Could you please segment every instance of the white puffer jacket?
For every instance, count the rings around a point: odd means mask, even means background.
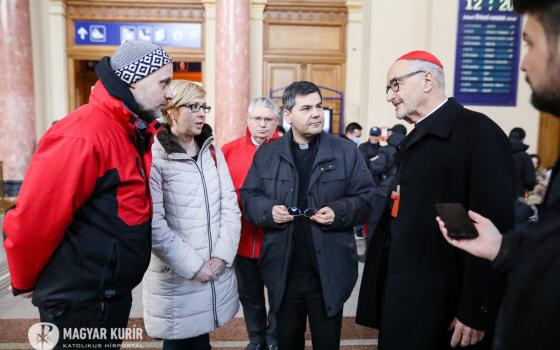
[[[216,147],[217,168],[209,148],[213,141],[212,137],[206,138],[196,161],[188,157],[172,135],[166,124],[158,135],[152,148],[153,158],[150,183],[154,205],[151,261],[143,281],[143,303],[145,327],[150,337],[165,339],[184,339],[210,332],[231,320],[238,310],[239,304],[236,278],[232,266],[236,253],[240,236],[240,212],[232,181],[222,153]],[[226,269],[216,280],[201,284],[192,278],[212,256],[226,261]]]

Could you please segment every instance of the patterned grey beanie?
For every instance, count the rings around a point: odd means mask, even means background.
[[[121,44],[110,59],[111,66],[117,76],[122,80],[129,85],[148,76],[172,61],[168,53],[162,48],[149,42],[141,41],[128,41]]]

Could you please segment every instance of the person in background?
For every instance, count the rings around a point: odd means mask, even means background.
[[[492,217],[504,231],[513,228],[513,160],[507,137],[493,121],[485,115],[466,109],[455,100],[446,96],[443,65],[437,57],[427,51],[413,51],[402,56],[393,63],[387,73],[386,100],[394,106],[397,118],[415,124],[414,128],[399,145],[396,174],[390,186],[390,197],[368,248],[359,298],[356,320],[361,324],[379,328],[379,350],[398,349],[441,350],[460,345],[472,349],[487,349],[491,343],[493,326],[503,287],[489,263],[443,243],[436,222],[436,203],[460,203],[466,208],[480,211]]]
[[[377,127],[372,127],[369,131],[369,140],[359,145],[359,149],[363,156],[367,164],[375,158],[379,151],[382,147],[379,143],[381,134],[381,130]]]
[[[369,168],[376,185],[374,193],[373,207],[368,218],[368,230],[366,246],[368,246],[375,231],[378,222],[381,217],[386,206],[391,185],[397,172],[397,168],[396,155],[398,151],[398,145],[403,141],[406,136],[407,130],[403,124],[395,124],[391,129],[392,131],[387,140],[387,146],[381,148],[379,152],[373,160],[369,162]]]
[[[521,128],[517,127],[510,130],[509,138],[515,162],[515,173],[516,179],[515,186],[515,195],[519,198],[524,198],[526,193],[527,192],[532,190],[536,184],[536,169],[530,155],[526,152],[529,146],[524,143],[526,132]]]
[[[230,321],[238,311],[239,302],[236,278],[233,266],[240,235],[240,213],[234,188],[225,159],[215,144],[210,129],[204,127],[205,116],[212,108],[206,104],[204,89],[196,83],[184,80],[174,80],[171,86],[175,96],[166,106],[164,116],[166,122],[157,136],[152,149],[153,160],[150,184],[154,204],[153,215],[152,256],[148,270],[143,281],[143,306],[145,329],[152,338],[164,339],[163,350],[210,350],[209,333]]]
[[[151,219],[152,202],[148,184],[151,165],[151,143],[159,125],[155,118],[160,117],[165,104],[174,96],[170,86],[173,72],[172,61],[165,49],[140,40],[122,43],[110,58],[104,56],[94,69],[99,78],[92,90],[89,102],[53,125],[42,138],[32,159],[14,208],[6,212],[3,222],[4,241],[13,294],[32,298],[33,304],[38,307],[41,321],[54,324],[61,330],[58,348],[119,347],[122,340],[111,337],[110,328],[126,328],[132,302],[131,290],[141,281],[150,259]],[[108,339],[87,339],[75,340],[66,338],[62,328],[90,328],[105,329]],[[138,69],[139,62],[146,62],[142,69]]]
[[[345,134],[341,137],[347,140],[353,142],[357,145],[359,145],[362,132],[362,128],[361,125],[355,122],[350,122],[345,129]],[[359,224],[354,227],[354,234],[356,239],[360,240],[364,239],[364,224]]]
[[[245,350],[273,350],[277,348],[276,320],[274,312],[270,310],[267,314],[264,288],[264,284],[258,262],[262,244],[264,229],[255,225],[242,216],[242,223],[241,236],[235,264],[240,299],[243,309],[243,314],[249,338],[249,343]],[[279,116],[279,108],[269,97],[257,97],[249,102],[247,117],[247,129],[245,135],[224,145],[222,149],[231,174],[235,189],[238,194],[244,182],[258,147],[268,142],[278,139],[279,135],[277,128]]]
[[[549,176],[549,171],[543,168],[541,160],[538,154],[530,154],[531,160],[536,170],[536,179],[537,183],[532,191],[530,191],[527,200],[527,204],[537,206],[541,204],[544,198],[548,184]]]
[[[360,139],[362,134],[362,128],[360,124],[356,122],[351,122],[346,126],[344,135],[340,135],[345,139],[355,143],[357,145],[361,144],[360,143]]]
[[[523,143],[526,135],[525,131],[522,128],[516,127],[510,131],[509,136],[510,145],[512,150],[515,163],[515,218],[516,226],[527,225],[530,219],[534,214],[533,209],[527,204],[526,197],[527,193],[533,190],[537,182],[536,177],[536,171],[529,155],[526,151],[529,147],[529,146]]]
[[[393,128],[396,127],[397,127],[397,131],[404,132],[405,136],[407,132],[406,130],[406,127],[402,124],[394,124],[396,125],[392,128],[387,129],[387,138],[389,138],[393,132],[394,131]],[[403,130],[402,131],[401,127],[404,127],[405,129]]]
[[[534,167],[537,173],[542,171],[541,167],[542,163],[540,156],[537,154],[530,154],[530,157]]]
[[[474,222],[479,235],[475,240],[455,240],[449,238],[444,223],[438,219],[440,230],[449,243],[474,255],[491,261],[494,269],[507,273],[509,282],[497,321],[494,350],[554,349],[558,347],[558,326],[560,319],[560,239],[560,157],[554,166],[545,198],[542,205],[538,224],[527,226],[526,230],[509,232],[496,226],[493,221],[474,211],[469,211],[469,216]],[[521,62],[521,70],[526,73],[526,79],[532,90],[531,102],[538,110],[560,117],[560,20],[560,0],[513,0],[514,10],[527,16],[524,26],[523,38],[527,45],[527,51]]]

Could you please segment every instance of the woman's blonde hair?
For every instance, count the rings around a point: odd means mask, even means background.
[[[174,94],[173,99],[168,102],[163,112],[163,116],[167,123],[171,126],[173,125],[173,121],[172,116],[173,112],[181,105],[191,103],[194,99],[199,98],[205,98],[206,92],[199,83],[185,80],[173,80],[171,83],[171,88]]]

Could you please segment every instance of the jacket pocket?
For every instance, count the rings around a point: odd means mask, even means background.
[[[107,298],[111,298],[115,296],[117,292],[115,285],[119,281],[120,275],[119,271],[121,266],[121,261],[119,249],[119,244],[116,240],[112,240],[110,255],[108,256],[107,261],[104,265],[103,269],[101,291],[101,297]]]
[[[118,244],[115,240],[108,237],[90,232],[83,232],[80,236],[81,255],[80,259],[82,262],[82,268],[89,272],[84,275],[86,280],[81,282],[91,283],[95,283],[96,291],[102,290],[107,283],[117,278],[115,269],[118,263],[117,251],[118,249]]]
[[[120,263],[118,247],[118,243],[114,240],[112,246],[112,251],[107,264],[105,268],[104,275],[104,283],[107,283],[107,281],[112,282],[116,280],[118,276],[119,266],[120,268]]]
[[[336,167],[332,166],[331,168],[327,167],[321,167],[320,169],[322,173],[321,174],[319,180],[319,182],[325,183],[326,182],[331,182],[344,181],[346,177],[343,171],[336,168]]]
[[[344,172],[335,168],[331,170],[321,170],[323,171],[319,178],[319,190],[316,192],[320,193],[323,198],[317,205],[323,205],[327,202],[341,198],[345,195],[346,185],[346,178]],[[327,169],[326,167],[321,169]]]
[[[270,174],[263,174],[262,178],[264,190],[266,195],[276,200],[281,200],[285,202],[290,200],[289,195],[290,193],[293,194],[295,190],[295,179],[291,177],[286,174],[278,174],[278,176]]]

